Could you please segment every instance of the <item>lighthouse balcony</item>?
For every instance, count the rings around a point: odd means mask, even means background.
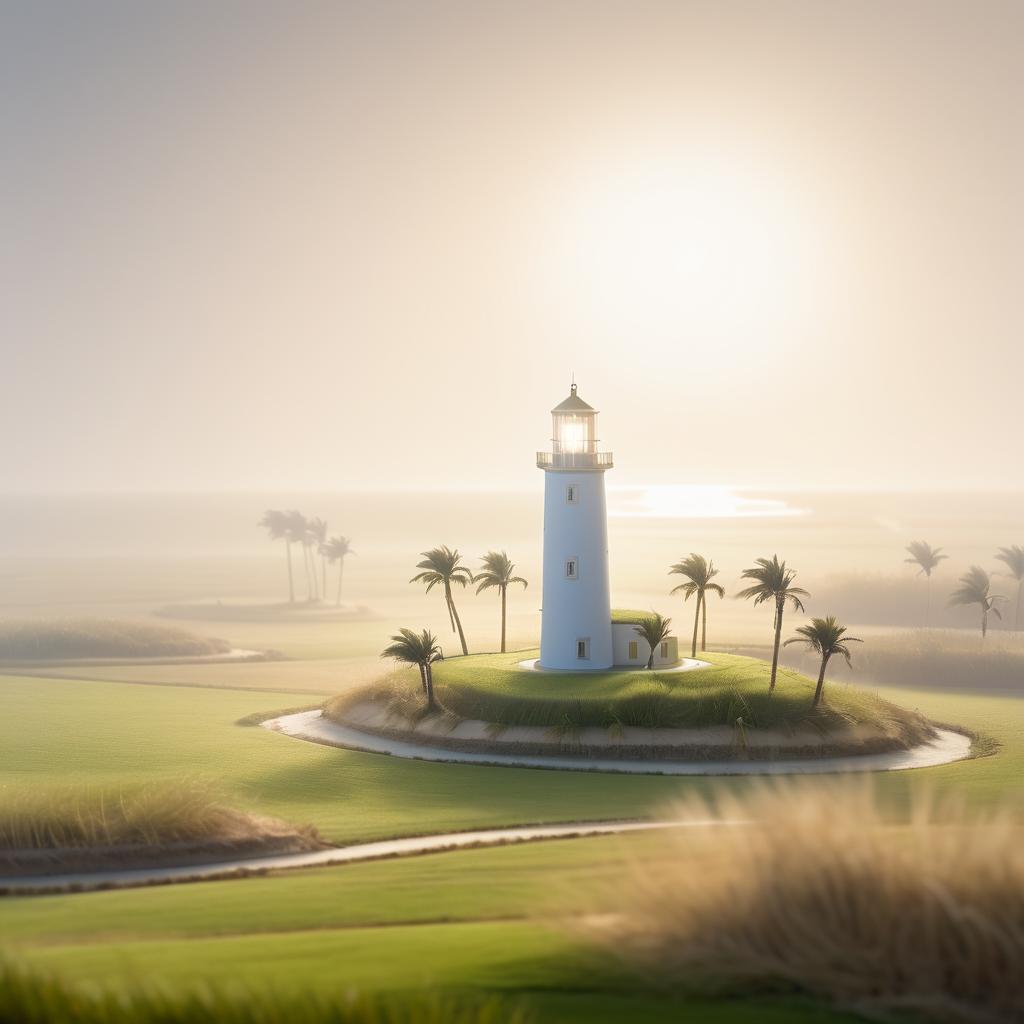
[[[547,470],[582,470],[603,471],[613,467],[613,456],[611,452],[555,452],[539,451],[537,455],[537,467]]]

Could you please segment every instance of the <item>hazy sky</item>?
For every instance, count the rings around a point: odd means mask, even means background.
[[[601,434],[618,459],[614,483],[994,487],[1021,486],[1024,256],[1024,2],[646,2],[270,3],[4,0],[0,10],[0,303],[3,313],[0,490],[313,488],[539,484],[532,453],[549,438],[548,409],[562,398],[574,369],[582,395],[603,410]]]

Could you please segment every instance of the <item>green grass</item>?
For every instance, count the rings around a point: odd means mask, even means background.
[[[524,998],[541,1019],[620,1020],[635,1000],[639,1020],[665,1020],[676,1004],[653,995],[637,996],[630,975],[577,940],[556,918],[586,906],[610,906],[621,861],[642,851],[656,856],[662,844],[658,835],[634,835],[464,851],[329,869],[284,873],[246,881],[13,899],[0,903],[4,939],[22,961],[78,983],[126,989],[142,976],[166,988],[202,983],[247,991],[273,989],[278,995],[333,994],[355,987],[363,993],[408,994],[421,986],[450,995],[495,993],[516,1004]],[[720,1002],[701,998],[685,1004],[694,1019],[718,1021],[835,1021],[845,1019],[802,1001],[771,999]]]
[[[446,710],[463,719],[475,719],[507,726],[586,727],[608,728],[619,726],[690,728],[733,727],[741,717],[747,729],[787,729],[803,725],[825,732],[848,726],[866,726],[907,746],[920,741],[928,735],[927,725],[916,716],[866,690],[848,686],[832,686],[819,709],[810,707],[815,683],[793,670],[781,670],[774,695],[768,693],[769,666],[763,661],[729,654],[704,654],[711,667],[676,673],[655,673],[643,670],[580,674],[531,671],[517,667],[526,654],[480,655],[448,659],[434,666],[436,696]],[[417,708],[420,702],[418,677],[414,670],[392,676],[383,689],[398,707]],[[351,694],[332,709],[340,713],[351,698]]]
[[[654,614],[652,611],[647,611],[631,609],[613,609],[611,615],[611,620],[613,624],[636,624],[649,617]]]
[[[199,982],[275,986],[282,992],[348,990],[389,993],[424,979],[441,994],[498,993],[502,999],[526,999],[541,1021],[696,1020],[725,1024],[837,1021],[850,1019],[808,1001],[767,998],[688,998],[680,1003],[638,990],[631,978],[602,969],[569,931],[522,919],[535,907],[543,917],[603,907],[623,856],[657,839],[632,835],[480,850],[199,885],[0,900],[0,945],[15,957],[83,985],[126,988],[143,975],[154,984],[187,988]],[[233,804],[297,822],[311,822],[335,842],[523,822],[654,816],[668,800],[712,786],[705,780],[430,764],[319,746],[232,724],[252,712],[296,703],[291,695],[205,688],[4,677],[0,679],[0,788],[64,784],[71,778],[89,786],[181,777],[182,772],[216,779]],[[897,804],[921,783],[959,792],[973,804],[1024,799],[1024,700],[886,690],[884,696],[940,721],[954,721],[989,735],[1001,744],[996,756],[938,768],[880,776],[881,790]],[[200,676],[216,685],[206,666],[187,666],[178,678],[191,685]],[[724,786],[743,789],[745,779],[729,779]]]
[[[0,660],[18,661],[66,659],[205,656],[226,653],[232,646],[223,640],[196,635],[178,628],[129,622],[95,619],[10,621],[0,623]]]

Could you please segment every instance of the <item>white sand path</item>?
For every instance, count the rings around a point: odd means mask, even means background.
[[[929,767],[951,763],[969,757],[971,744],[969,736],[939,728],[936,739],[908,750],[833,757],[768,760],[677,761],[667,760],[534,755],[492,752],[467,752],[376,735],[330,721],[318,709],[282,716],[263,722],[263,727],[288,736],[332,746],[411,759],[479,765],[585,771],[691,776],[788,775],[899,770]],[[537,727],[535,740],[550,742],[546,729]],[[531,730],[517,729],[518,737]]]
[[[439,834],[380,841],[302,853],[242,858],[225,861],[180,866],[25,876],[0,877],[0,892],[8,894],[61,891],[82,891],[239,877],[274,870],[325,866],[474,847],[494,846],[549,839],[586,837],[660,828],[724,824],[716,820],[627,822],[620,821],[528,826]]]

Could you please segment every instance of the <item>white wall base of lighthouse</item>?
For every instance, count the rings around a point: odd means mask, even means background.
[[[546,471],[545,482],[542,623],[540,664],[545,668],[574,671],[605,670],[613,665],[605,489],[603,472]]]

